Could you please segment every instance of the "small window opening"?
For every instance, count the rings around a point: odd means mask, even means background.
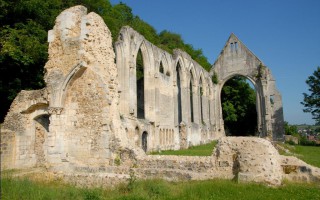
[[[141,137],[142,143],[142,148],[146,153],[148,149],[147,139],[148,141],[147,137],[148,139],[148,134],[145,130],[142,135],[142,139]]]
[[[270,103],[273,105],[275,101],[274,99],[274,95],[270,95]]]
[[[166,76],[170,76],[170,72],[168,70],[166,73]]]
[[[235,51],[238,51],[238,43],[236,42],[235,41],[234,46]]]
[[[230,43],[230,51],[233,52],[234,50],[234,43]]]
[[[164,70],[162,62],[160,62],[159,72],[162,73],[164,73]]]

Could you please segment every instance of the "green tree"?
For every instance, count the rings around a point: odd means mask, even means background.
[[[306,82],[309,87],[308,91],[309,89],[310,94],[304,93],[303,94],[304,97],[303,102],[300,103],[303,105],[304,105],[305,109],[302,110],[305,112],[312,113],[313,119],[315,119],[317,124],[320,124],[320,67],[316,67],[318,68],[313,72],[313,75],[309,76]]]
[[[285,130],[285,134],[288,135],[298,136],[298,131],[297,126],[291,125],[290,126],[288,122],[285,122],[284,126]]]
[[[227,81],[223,87],[221,94],[221,98],[223,114],[224,121],[225,125],[225,129],[232,135],[238,136],[243,135],[241,136],[255,135],[257,127],[256,97],[255,91],[250,86],[246,81],[246,78],[239,76],[235,76],[235,77]]]
[[[192,45],[188,44],[185,43],[182,38],[181,35],[165,30],[159,33],[160,40],[160,47],[169,52],[172,53],[173,49],[178,48],[186,52],[196,61],[205,69],[208,71],[211,69],[211,65],[203,54],[203,53],[202,49],[195,49]]]

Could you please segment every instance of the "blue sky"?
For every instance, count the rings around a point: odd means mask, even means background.
[[[192,44],[196,48],[201,48],[211,64],[213,63],[219,54],[230,34],[233,33],[259,58],[271,69],[273,75],[276,80],[277,87],[282,94],[285,121],[287,121],[291,124],[314,124],[314,121],[309,113],[303,113],[303,107],[300,103],[303,99],[302,92],[308,92],[308,87],[305,82],[306,80],[320,64],[320,0],[202,0],[123,0],[121,1],[132,8],[133,13],[151,25],[159,32],[163,30],[168,30],[180,34],[186,43]],[[120,0],[111,0],[112,4],[120,3]]]

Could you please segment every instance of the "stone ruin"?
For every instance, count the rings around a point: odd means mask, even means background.
[[[169,180],[198,180],[214,178],[224,178],[267,183],[271,185],[279,185],[284,178],[295,180],[313,181],[320,180],[319,170],[293,157],[280,156],[270,141],[283,140],[284,131],[281,94],[276,89],[274,80],[269,69],[232,33],[219,57],[213,65],[211,71],[207,72],[186,53],[180,50],[175,50],[172,55],[149,42],[140,34],[128,26],[122,27],[117,41],[113,45],[110,31],[100,16],[94,13],[87,14],[87,9],[82,6],[76,6],[63,11],[57,18],[54,28],[48,32],[49,58],[44,68],[46,87],[40,90],[21,91],[13,102],[1,128],[1,170],[17,168],[22,169],[42,167],[51,172],[57,172],[67,181],[81,185],[110,185],[129,178],[132,171],[139,178],[163,178]],[[221,90],[225,82],[236,75],[241,75],[251,80],[257,92],[258,137],[225,137],[220,96]],[[198,157],[178,156],[147,156],[146,152],[158,151],[172,149],[176,150],[217,140],[220,141],[211,156]],[[218,81],[212,81],[213,75]]]

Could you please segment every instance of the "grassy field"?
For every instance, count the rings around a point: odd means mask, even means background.
[[[266,199],[320,199],[320,185],[296,184],[292,184],[288,183],[278,188],[274,188],[256,184],[248,183],[238,184],[228,180],[218,180],[194,181],[174,183],[161,180],[155,180],[137,181],[130,187],[124,184],[112,189],[93,188],[95,189],[78,188],[58,182],[51,182],[47,183],[33,182],[26,179],[8,178],[1,178],[1,184],[2,188],[1,199],[5,200],[40,199],[97,199],[115,199],[119,200],[130,199],[139,199],[143,200],[158,199],[175,199],[179,200],[214,199],[214,200],[221,199],[257,199],[261,200]]]
[[[282,146],[290,150],[291,153],[295,155],[299,158],[307,163],[320,168],[320,147],[318,146],[307,146],[295,145],[283,144]],[[208,144],[190,147],[189,149],[180,150],[174,151],[175,150],[170,150],[158,152],[152,152],[151,155],[173,155],[194,156],[208,156],[212,155],[212,152],[218,141],[214,141]],[[279,154],[290,155],[283,152],[279,152],[281,153]]]
[[[43,182],[32,181],[25,179],[12,178],[12,172],[1,174],[1,194],[0,199],[8,200],[23,199],[82,199],[86,200],[113,199],[119,200],[130,199],[137,199],[141,200],[148,199],[180,199],[190,200],[203,199],[239,199],[257,199],[261,200],[268,199],[320,199],[320,184],[309,184],[285,183],[278,188],[274,188],[252,183],[238,183],[228,180],[213,180],[199,181],[177,182],[167,182],[163,180],[138,180],[129,184],[122,184],[112,189],[104,188],[95,188],[91,189],[83,188],[77,188],[73,186],[65,184],[59,181]],[[301,146],[293,145],[295,146],[285,144],[286,147],[310,164],[320,167],[320,147]],[[173,151],[164,151],[159,155],[174,155],[207,156],[211,155],[213,149],[217,142],[213,142],[209,144],[193,147],[187,150]]]
[[[153,152],[149,154],[153,155],[174,155],[191,156],[208,156],[212,155],[213,148],[214,148],[217,143],[217,141],[213,141],[213,142],[206,144],[197,146],[193,146],[187,149],[178,150],[174,151],[175,150],[169,150],[158,152]]]
[[[293,153],[298,154],[297,157],[309,164],[313,165],[320,168],[320,147],[318,146],[306,146],[294,145],[293,152]]]

